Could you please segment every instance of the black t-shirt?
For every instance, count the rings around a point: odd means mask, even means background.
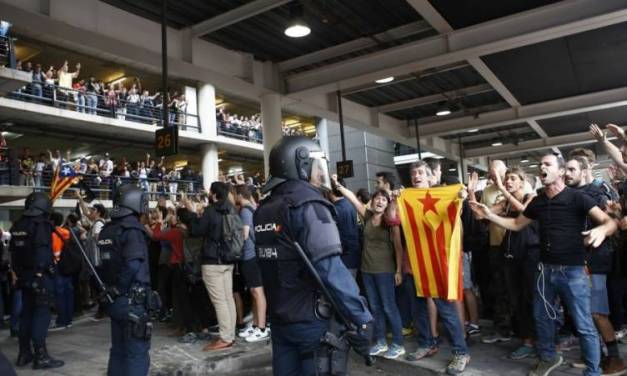
[[[611,253],[612,250],[610,240],[608,237],[598,248],[589,248],[588,258],[587,262],[591,273],[596,274],[606,274],[610,272],[612,260]],[[603,209],[605,208],[610,197],[608,193],[603,188],[593,184],[589,184],[582,187],[577,188],[578,191],[582,192],[591,198],[599,208]],[[596,226],[589,217],[587,220],[586,229],[590,229]]]
[[[597,204],[590,197],[576,190],[567,187],[557,195],[551,199],[542,193],[534,198],[529,204],[523,213],[526,218],[538,220],[540,229],[540,261],[544,263],[562,265],[584,265],[586,260],[586,249],[581,232],[586,230],[587,214]]]

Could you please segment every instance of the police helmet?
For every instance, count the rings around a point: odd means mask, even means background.
[[[331,190],[330,180],[328,170],[328,161],[326,155],[317,143],[306,137],[302,136],[285,136],[278,143],[274,145],[270,153],[269,160],[270,175],[267,184],[263,187],[262,192],[265,193],[270,191],[287,180],[303,180],[308,182],[316,187],[326,190]]]
[[[52,207],[52,202],[47,194],[40,192],[33,192],[26,198],[25,203],[25,210],[23,214],[25,216],[38,216],[44,214],[50,214]]]
[[[147,198],[142,190],[134,185],[130,184],[124,184],[118,188],[114,196],[113,201],[114,206],[110,213],[110,218],[119,218],[134,214],[139,215],[147,213],[148,205]]]

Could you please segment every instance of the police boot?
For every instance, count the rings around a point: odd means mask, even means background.
[[[45,345],[41,346],[35,347],[35,357],[33,367],[33,369],[43,369],[58,368],[64,365],[64,362],[53,358],[48,355]]]

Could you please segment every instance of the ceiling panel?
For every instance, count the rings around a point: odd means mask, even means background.
[[[621,125],[627,124],[627,106],[585,113],[550,119],[541,120],[537,121],[550,137],[583,132],[587,132],[590,123],[596,123],[602,126],[608,123],[613,123]]]

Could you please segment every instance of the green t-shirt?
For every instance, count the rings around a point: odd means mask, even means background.
[[[361,271],[368,273],[394,273],[396,269],[395,264],[395,254],[391,236],[391,232],[389,227],[383,224],[378,226],[372,225],[372,220],[373,212],[368,209],[364,217],[363,244]]]

